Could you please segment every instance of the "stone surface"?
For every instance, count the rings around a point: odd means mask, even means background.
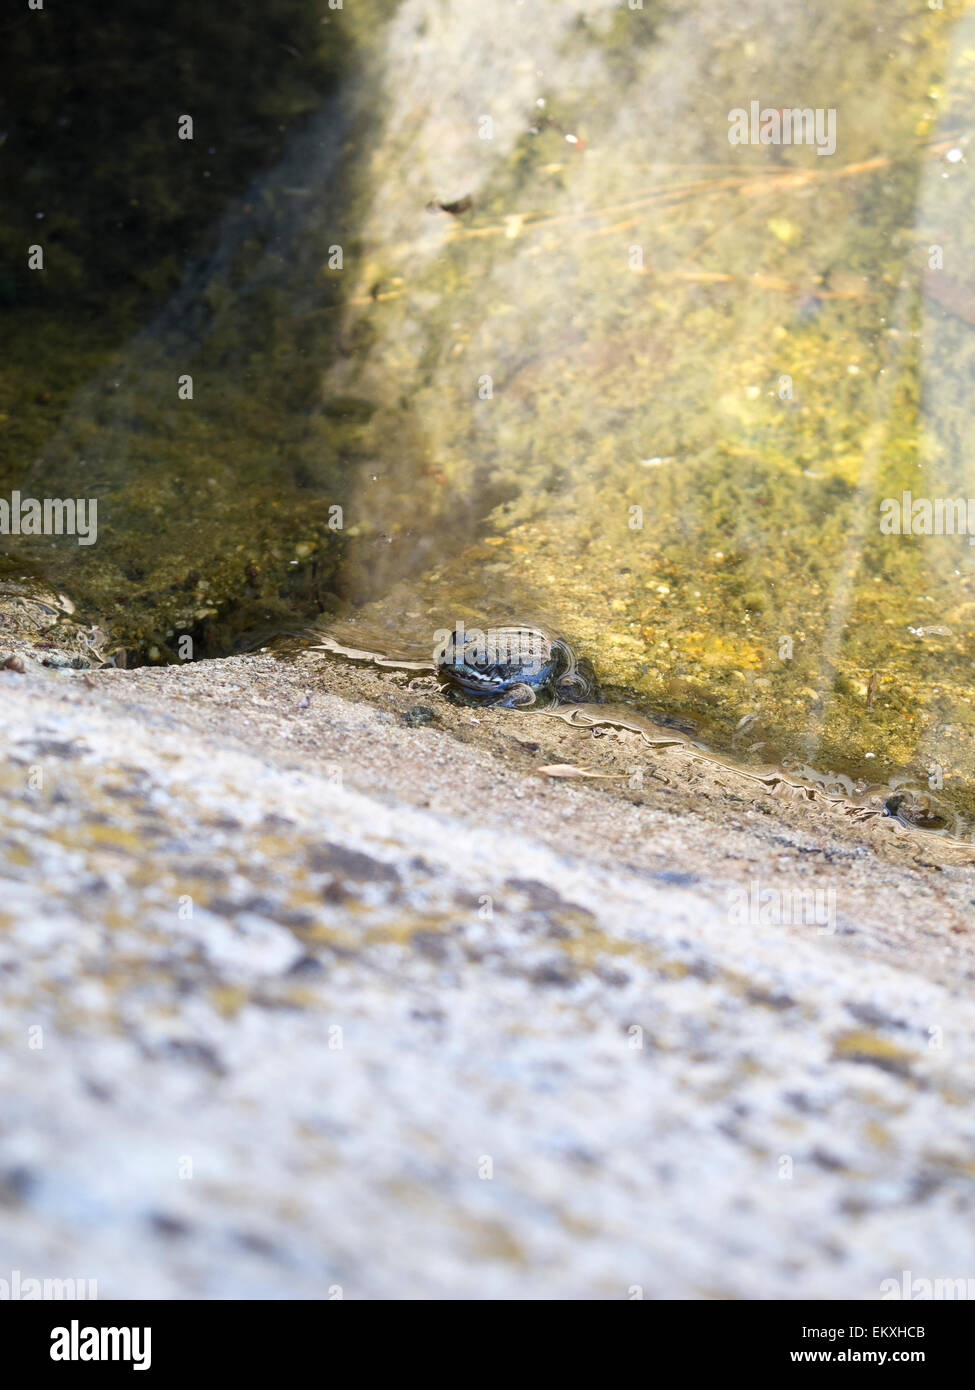
[[[677,753],[652,753],[628,736],[592,739],[542,715],[459,708],[400,673],[262,654],[185,667],[87,673],[41,667],[27,654],[26,671],[0,670],[3,898],[0,902],[0,1181],[4,1233],[1,1275],[97,1279],[98,1296],[586,1298],[879,1297],[883,1279],[972,1275],[973,873],[970,864],[939,862],[938,843],[884,823],[857,830],[824,809],[754,800]],[[772,918],[793,889],[820,890],[818,920],[777,926],[741,904],[772,891]],[[569,763],[607,774],[606,782],[547,779],[537,768]],[[421,704],[434,716],[418,727],[402,717]]]

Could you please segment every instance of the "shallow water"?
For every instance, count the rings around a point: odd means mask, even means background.
[[[101,538],[92,548],[28,537],[9,548],[10,565],[62,590],[136,660],[177,660],[184,633],[199,657],[253,643],[283,627],[324,620],[402,651],[459,622],[488,624],[516,615],[565,632],[614,697],[697,718],[708,742],[764,765],[782,760],[879,784],[909,774],[966,817],[975,817],[975,712],[972,705],[975,557],[967,535],[883,534],[884,499],[966,499],[974,493],[969,395],[975,325],[969,149],[975,76],[975,26],[963,5],[749,3],[517,6],[489,33],[471,5],[404,0],[392,14],[355,6],[331,17],[327,35],[301,4],[270,7],[281,26],[256,86],[243,80],[256,48],[237,52],[240,106],[207,160],[221,189],[172,247],[157,224],[186,217],[187,191],[168,155],[143,182],[158,221],[119,232],[127,260],[116,283],[104,267],[104,314],[93,309],[91,224],[77,214],[75,282],[60,265],[57,292],[15,287],[10,308],[24,349],[5,373],[18,428],[7,442],[6,484],[37,496],[97,495]],[[729,112],[751,105],[835,111],[836,147],[729,144]],[[119,178],[145,169],[148,151],[138,143],[117,154]],[[89,185],[89,214],[109,199],[105,178]],[[49,179],[45,218],[69,216]],[[193,401],[176,398],[182,373],[194,378]]]

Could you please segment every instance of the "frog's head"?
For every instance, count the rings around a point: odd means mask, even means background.
[[[487,696],[501,696],[516,686],[527,686],[536,691],[548,688],[559,674],[561,667],[551,639],[541,629],[525,626],[510,626],[485,629],[465,629],[459,623],[455,631],[437,634],[440,639],[435,650],[435,662],[439,674],[464,689]]]

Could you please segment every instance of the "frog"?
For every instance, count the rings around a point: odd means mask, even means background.
[[[545,703],[590,703],[600,698],[594,669],[588,659],[578,656],[565,638],[547,629],[530,624],[514,623],[482,630],[467,630],[459,623],[455,630],[435,633],[434,665],[438,679],[462,700],[506,708],[522,708]]]

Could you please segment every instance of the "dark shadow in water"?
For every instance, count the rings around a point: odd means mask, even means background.
[[[134,660],[176,660],[180,639],[193,638],[195,656],[228,650],[235,632],[295,610],[321,611],[343,551],[331,510],[345,503],[359,429],[373,409],[367,399],[321,399],[321,373],[344,350],[337,327],[363,194],[344,146],[353,134],[360,141],[375,117],[359,84],[354,44],[342,12],[281,0],[210,12],[184,0],[130,6],[108,2],[90,23],[49,9],[10,21],[2,35],[9,66],[3,150],[13,187],[0,222],[4,269],[0,286],[9,350],[0,382],[8,425],[0,458],[0,496],[96,500],[97,543],[85,547],[69,536],[3,536],[0,579],[30,577],[70,594],[80,611],[119,639]],[[29,247],[40,248],[42,266],[28,269]]]

